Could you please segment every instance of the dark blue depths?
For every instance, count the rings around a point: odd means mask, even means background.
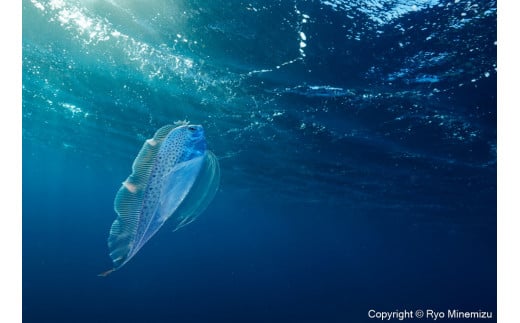
[[[148,5],[115,1],[71,2],[23,1],[23,314],[25,322],[365,322],[370,309],[381,311],[428,309],[496,312],[496,14],[495,1],[376,1],[382,6],[369,6],[362,1],[308,1],[225,3],[151,1]],[[209,147],[221,159],[221,187],[213,202],[195,222],[173,234],[167,224],[126,267],[106,278],[95,276],[111,266],[105,239],[114,217],[113,199],[143,141],[162,125],[185,119],[204,126]]]
[[[24,321],[33,322],[222,322],[227,321],[270,322],[274,321],[317,322],[365,321],[368,309],[425,308],[495,309],[495,235],[492,223],[487,227],[464,224],[467,219],[455,220],[456,214],[439,215],[448,223],[435,219],[414,218],[414,214],[403,214],[400,210],[384,211],[368,211],[320,203],[303,205],[265,193],[253,195],[246,189],[223,185],[211,208],[192,225],[173,234],[166,228],[147,245],[128,267],[105,279],[95,276],[111,264],[106,255],[106,232],[112,220],[106,210],[111,208],[113,191],[118,189],[116,171],[104,171],[101,163],[88,164],[79,158],[55,152],[50,156],[43,153],[24,165],[23,288]],[[38,221],[28,221],[29,216],[38,216]],[[63,176],[64,171],[77,175]],[[464,218],[476,215],[462,214]]]

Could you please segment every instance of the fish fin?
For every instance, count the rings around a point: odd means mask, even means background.
[[[201,168],[203,161],[203,155],[185,162],[180,163],[173,168],[172,171],[165,175],[163,179],[163,186],[161,190],[160,204],[159,211],[164,221],[166,221],[175,211],[183,201],[190,190]]]
[[[99,277],[106,277],[116,270],[117,269],[113,268],[96,275]]]
[[[141,208],[143,202],[145,189],[152,171],[155,160],[162,143],[167,136],[175,127],[174,125],[168,125],[157,130],[152,139],[146,140],[133,163],[131,175],[125,180],[116,195],[114,202],[114,209],[118,216],[112,224],[108,240],[108,245],[114,268],[118,268],[128,261],[135,252],[134,246]]]
[[[153,139],[157,140],[162,142],[170,132],[174,129],[178,127],[178,125],[165,125],[157,130],[154,135]]]
[[[218,189],[220,182],[220,169],[217,157],[210,151],[207,151],[204,157],[204,160],[198,175],[190,190],[181,203],[176,211],[175,218],[175,222],[177,222],[173,231],[174,232],[194,221],[208,206],[214,197]]]
[[[174,122],[174,125],[179,126],[185,125],[189,125],[190,122],[187,120],[178,120]]]
[[[192,217],[187,217],[182,220],[172,231],[173,232],[175,232],[193,222],[200,213],[194,213],[190,216]]]
[[[129,183],[138,187],[143,188],[147,182],[154,164],[154,162],[162,143],[167,136],[175,127],[174,125],[166,125],[156,131],[153,138],[146,140],[134,161],[132,165],[132,173],[125,182]]]

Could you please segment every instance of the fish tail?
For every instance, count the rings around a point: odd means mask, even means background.
[[[97,276],[101,277],[105,277],[107,276],[116,270],[117,269],[113,268],[111,269],[110,269],[99,274]]]

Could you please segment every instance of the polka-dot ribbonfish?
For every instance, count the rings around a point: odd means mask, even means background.
[[[132,166],[132,173],[123,183],[116,195],[114,206],[115,210],[118,215],[111,227],[108,241],[108,245],[113,263],[113,268],[98,275],[106,276],[126,264],[163,225],[168,219],[173,223],[175,230],[192,222],[203,211],[213,198],[218,188],[220,177],[220,171],[218,161],[214,154],[206,148],[206,142],[203,128],[199,125],[184,124],[180,126],[168,125],[159,129],[151,139],[146,140]]]

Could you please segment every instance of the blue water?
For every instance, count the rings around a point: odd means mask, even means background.
[[[430,309],[492,312],[496,322],[496,1],[391,0],[231,1],[23,0],[23,317],[25,322],[366,322],[370,308],[379,311]],[[106,238],[115,214],[112,201],[141,146],[159,127],[182,119],[204,126],[209,148],[219,157],[222,184],[211,205],[195,222],[174,233],[165,227],[122,269],[105,278],[95,276],[111,267]]]

